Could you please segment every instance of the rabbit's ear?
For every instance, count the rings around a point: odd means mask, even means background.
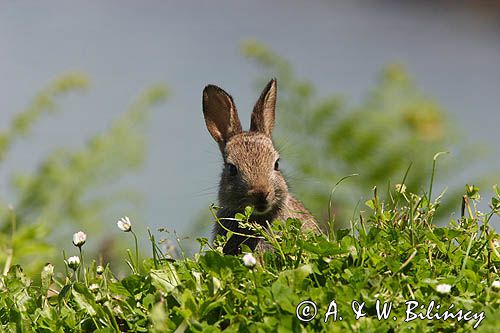
[[[241,124],[232,97],[219,87],[212,85],[207,85],[203,92],[203,112],[207,128],[213,138],[219,145],[222,150],[226,143],[233,135],[243,132],[242,131]]]
[[[251,117],[251,122],[250,131],[263,133],[271,137],[274,125],[275,119],[275,112],[277,89],[277,84],[276,79],[272,79],[267,85],[255,105]]]

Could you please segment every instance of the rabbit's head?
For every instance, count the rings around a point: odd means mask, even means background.
[[[223,157],[224,165],[220,182],[219,195],[219,202],[223,209],[233,212],[241,211],[247,206],[253,206],[255,215],[272,215],[283,206],[288,195],[288,188],[279,168],[279,155],[273,144],[271,136],[274,125],[277,87],[274,78],[268,84],[255,105],[251,117],[250,131],[242,131],[241,124],[232,97],[220,88],[213,85],[207,86],[203,92],[203,113],[208,130],[219,146]]]

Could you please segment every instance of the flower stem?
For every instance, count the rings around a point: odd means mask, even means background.
[[[80,261],[81,263],[79,268],[78,269],[78,276],[82,267],[83,269],[83,273],[84,281],[85,285],[88,285],[87,280],[86,273],[86,269],[84,264],[84,260],[82,252],[81,246],[79,246]]]
[[[135,241],[135,250],[136,268],[138,274],[140,271],[139,262],[138,245],[138,240],[136,235],[134,231],[132,229],[131,232],[133,234]]]

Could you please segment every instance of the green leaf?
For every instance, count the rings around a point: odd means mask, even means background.
[[[90,316],[94,316],[97,314],[95,301],[92,294],[88,290],[84,284],[77,282],[75,282],[72,289],[72,295],[74,299],[81,309],[85,310]]]
[[[152,285],[156,287],[159,290],[170,292],[174,290],[178,285],[179,278],[176,272],[170,262],[165,269],[159,270],[152,270],[150,273],[151,281]]]

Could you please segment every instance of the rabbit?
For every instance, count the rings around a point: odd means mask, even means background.
[[[234,217],[236,213],[243,212],[246,206],[254,207],[250,222],[259,224],[266,228],[276,219],[283,220],[290,218],[296,218],[302,221],[302,229],[311,229],[321,232],[312,214],[302,204],[289,193],[287,184],[279,168],[279,154],[272,143],[272,132],[275,120],[275,111],[277,95],[277,79],[272,79],[264,89],[254,107],[251,117],[250,131],[243,131],[241,126],[236,107],[231,96],[222,89],[214,85],[209,85],[204,88],[202,101],[204,118],[208,131],[217,143],[222,154],[224,164],[219,185],[218,199],[220,208],[217,212],[217,217],[225,228],[215,221],[213,232],[213,237],[226,234],[226,228],[234,232],[245,234],[252,234],[250,230],[239,227],[238,222],[230,219]],[[233,234],[222,249],[225,254],[237,254],[241,252],[240,244],[245,244],[252,249],[268,250],[270,246],[257,237],[246,237]]]

